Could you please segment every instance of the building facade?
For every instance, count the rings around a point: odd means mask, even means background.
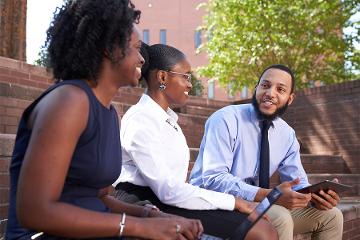
[[[176,47],[185,53],[194,70],[198,67],[206,65],[208,61],[206,53],[197,53],[197,49],[206,39],[206,34],[198,29],[203,24],[203,17],[206,12],[204,8],[198,8],[199,4],[208,1],[206,0],[132,0],[136,7],[142,11],[140,23],[138,26],[144,42],[150,44],[162,43]],[[228,89],[220,86],[216,79],[201,79],[202,83],[204,87],[203,96],[206,97],[219,100],[237,100],[249,97],[247,89],[233,96],[229,94]]]

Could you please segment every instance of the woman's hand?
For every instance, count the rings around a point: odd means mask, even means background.
[[[251,202],[238,198],[236,198],[235,201],[235,207],[238,211],[242,213],[249,214],[255,209],[258,204],[258,202]],[[268,215],[264,214],[263,217],[266,220],[270,222],[270,217],[269,219]]]
[[[139,228],[139,232],[144,238],[157,239],[190,239],[188,240],[198,239],[203,232],[203,228],[201,223],[199,220],[189,219],[172,215],[174,217],[166,218],[143,218],[144,223]]]
[[[254,210],[258,203],[254,202],[250,202],[240,198],[235,198],[235,209],[242,213],[249,214]]]

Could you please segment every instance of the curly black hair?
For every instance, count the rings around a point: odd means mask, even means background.
[[[133,23],[138,23],[141,11],[137,10],[130,0],[69,0],[66,4],[54,12],[54,18],[47,32],[47,39],[45,45],[49,54],[49,67],[53,70],[54,79],[58,81],[72,79],[90,79],[96,83],[102,61],[104,57],[109,58],[111,62],[115,63],[125,56],[125,52],[128,47],[129,42],[133,29]],[[116,49],[121,49],[120,57],[113,54]]]

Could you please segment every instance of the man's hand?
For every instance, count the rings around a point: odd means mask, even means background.
[[[316,193],[312,193],[311,198],[312,196],[311,202],[314,203],[314,207],[320,210],[329,210],[336,206],[339,203],[340,199],[339,195],[335,192],[331,190],[329,190],[326,192],[325,193],[322,189],[318,194]],[[339,182],[338,179],[334,178],[333,181],[338,183]]]
[[[284,182],[282,183],[278,186],[282,192],[282,196],[278,199],[276,203],[290,210],[306,207],[311,199],[311,194],[303,194],[292,190],[292,187],[296,185],[300,182],[299,178],[289,182]]]

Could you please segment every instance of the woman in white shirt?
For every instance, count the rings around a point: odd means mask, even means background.
[[[246,217],[249,212],[254,208],[254,204],[228,194],[203,189],[186,183],[189,160],[189,149],[184,135],[177,122],[178,118],[177,114],[169,108],[170,104],[184,105],[188,98],[188,94],[191,89],[191,67],[184,54],[175,48],[166,45],[158,44],[150,46],[143,44],[142,52],[145,62],[142,68],[142,75],[148,86],[147,94],[143,94],[139,102],[128,110],[121,121],[121,138],[123,165],[121,175],[115,183],[117,197],[121,199],[132,203],[147,200],[156,205],[162,211],[188,217],[200,219],[204,227],[204,232],[213,235],[223,238],[228,238],[235,229]],[[246,239],[277,239],[277,232],[268,221],[260,220],[248,233]]]

